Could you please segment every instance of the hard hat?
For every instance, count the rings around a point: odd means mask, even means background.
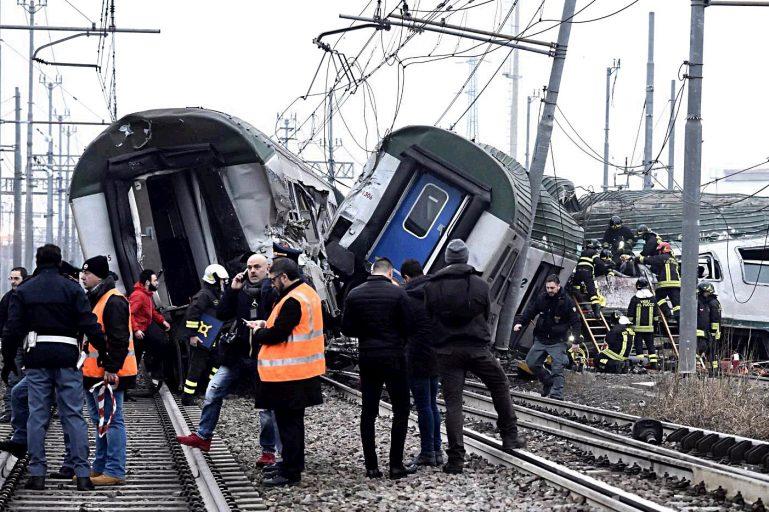
[[[202,280],[207,283],[212,284],[216,284],[217,278],[221,280],[230,279],[227,270],[222,266],[218,264],[211,264],[206,267]]]
[[[715,289],[712,283],[703,281],[699,283],[697,287],[699,292],[701,293],[705,293],[705,292],[713,294],[715,293]]]
[[[622,325],[630,325],[631,323],[631,322],[627,316],[622,315],[621,317],[620,315],[618,322]]]
[[[649,283],[647,279],[643,277],[642,277],[637,280],[636,284],[636,288],[640,290],[640,289],[644,289],[649,287]]]
[[[642,235],[649,233],[650,231],[647,225],[643,224],[642,224],[638,226],[637,231],[636,229],[637,234]]]
[[[615,215],[611,217],[610,222],[610,226],[618,226],[622,224],[622,219],[617,215]]]
[[[603,249],[600,253],[600,257],[603,258],[612,258],[612,253],[611,251],[607,249]]]
[[[662,254],[665,253],[669,253],[672,251],[671,246],[668,242],[660,242],[657,247],[657,251]]]

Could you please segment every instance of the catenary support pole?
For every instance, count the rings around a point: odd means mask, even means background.
[[[46,83],[48,91],[48,117],[49,121],[48,128],[47,170],[47,197],[46,220],[46,228],[45,243],[54,243],[53,231],[54,209],[54,180],[53,157],[53,135],[52,131],[53,127],[53,88],[55,84],[50,81]]]
[[[33,95],[34,91],[33,78],[34,66],[33,68],[34,38],[34,23],[36,7],[34,0],[30,0],[27,9],[29,13],[29,51],[28,74],[27,139],[26,147],[27,151],[26,158],[26,187],[25,210],[25,247],[24,264],[28,269],[33,267],[34,235],[33,192],[33,127],[32,123],[33,119]]]
[[[66,137],[67,141],[66,146],[65,173],[65,186],[64,199],[65,203],[64,210],[64,230],[65,234],[64,249],[64,259],[69,262],[75,264],[74,259],[74,252],[73,241],[74,237],[72,233],[70,218],[71,212],[69,200],[70,178],[71,174],[70,167],[71,156],[70,149],[70,144],[72,132],[72,128],[67,125],[66,132]]]
[[[671,80],[670,97],[670,119],[668,147],[668,169],[667,190],[674,190],[674,172],[675,150],[675,126],[676,94],[676,80]]]
[[[689,374],[696,372],[696,352],[697,304],[696,293],[699,246],[699,228],[702,138],[701,114],[703,69],[704,19],[706,0],[692,0],[691,7],[690,48],[688,76],[688,103],[685,133],[684,174],[683,203],[681,281],[681,311],[680,316],[679,373]]]
[[[21,123],[17,122],[15,126],[14,165],[14,173],[13,190],[14,194],[13,205],[13,263],[14,267],[22,265],[22,166],[21,143]],[[21,96],[18,86],[15,89],[15,120],[21,121]]]
[[[327,142],[328,148],[328,162],[327,162],[329,182],[331,186],[335,186],[335,171],[334,150],[333,127],[333,90],[330,90],[328,97],[328,138]]]
[[[58,115],[57,118],[60,123],[58,127],[58,148],[57,171],[57,232],[56,243],[63,250],[64,245],[63,222],[64,194],[64,188],[63,176],[64,172],[63,155],[63,126],[60,122],[64,119],[62,115]]]
[[[648,54],[647,65],[646,88],[645,119],[644,169],[643,188],[646,189],[652,188],[652,168],[653,166],[652,157],[654,109],[654,64],[654,12],[650,12],[648,22]]]
[[[561,83],[572,24],[567,21],[559,25],[556,53],[554,57],[544,103],[543,111],[538,127],[533,159],[529,173],[531,189],[531,221],[512,271],[511,280],[504,302],[496,332],[495,348],[504,351],[508,350],[516,310],[521,299],[521,286],[527,260],[534,220],[540,197],[540,193],[544,170],[550,147],[556,105]],[[574,15],[576,0],[565,0],[561,20],[570,20]]]
[[[519,49],[513,49],[512,56],[511,78],[512,84],[510,112],[510,156],[517,161],[518,159],[518,117],[519,95],[520,70],[519,53]],[[520,29],[520,0],[512,0],[514,3],[514,10],[512,18],[511,35],[518,36]]]
[[[531,104],[534,98],[533,96],[528,96],[527,99],[526,129],[526,137],[525,160],[525,167],[528,172],[530,160],[530,126],[531,108]]]
[[[603,185],[603,192],[607,191],[609,187],[609,141],[610,119],[611,80],[612,74],[618,70],[620,66],[620,60],[615,60],[610,67],[607,67],[606,73],[605,96],[605,115],[604,140]]]

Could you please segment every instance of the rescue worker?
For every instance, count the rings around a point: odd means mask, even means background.
[[[698,343],[698,353],[702,354],[707,351],[707,358],[709,362],[708,370],[711,375],[715,375],[720,371],[718,350],[721,337],[721,317],[722,313],[720,301],[718,299],[713,284],[709,282],[702,282],[698,284],[698,323],[697,327]],[[700,330],[707,331],[707,336],[702,336],[707,342],[707,350],[699,351]],[[707,319],[704,318],[705,311],[702,312],[703,318],[701,322],[699,302],[704,302],[707,315]]]
[[[634,334],[630,319],[625,316],[620,316],[618,322],[611,328],[606,337],[606,347],[599,352],[597,367],[598,371],[609,373],[623,373],[628,369],[630,352],[633,345],[633,338]]]
[[[193,405],[198,383],[203,377],[208,368],[212,368],[209,379],[217,373],[215,346],[217,333],[211,332],[214,327],[211,321],[216,318],[216,311],[229,276],[225,268],[217,263],[207,266],[201,279],[201,290],[193,297],[185,315],[185,324],[182,333],[183,339],[188,340],[190,351],[189,356],[188,371],[183,389],[182,404],[186,406]],[[208,348],[204,344],[202,338],[209,339],[213,338],[213,342]]]
[[[82,415],[83,397],[83,381],[81,372],[77,367],[80,350],[79,338],[85,334],[95,347],[105,349],[105,342],[103,332],[89,306],[88,300],[81,287],[59,274],[61,251],[56,245],[47,244],[37,249],[36,256],[38,275],[19,287],[10,299],[8,319],[4,329],[2,350],[4,362],[3,376],[17,370],[15,360],[18,346],[24,341],[24,363],[28,388],[29,417],[27,423],[26,447],[29,452],[28,479],[25,488],[37,490],[45,489],[46,470],[45,442],[54,392],[58,411],[65,437],[69,439],[70,453],[69,460],[74,468],[78,490],[92,490],[88,457],[88,427]]]
[[[95,441],[96,448],[91,480],[95,486],[124,485],[126,477],[126,445],[127,439],[123,411],[124,392],[136,385],[137,364],[131,327],[130,307],[127,298],[115,288],[115,276],[110,272],[107,256],[99,255],[84,261],[81,278],[95,315],[105,334],[106,346],[93,345],[88,337],[85,350],[87,357],[83,365],[83,386],[87,389],[86,398],[91,418],[97,430]],[[109,425],[106,432],[99,431],[100,414],[106,422],[109,417]],[[99,383],[114,388],[111,394],[105,389],[99,389]],[[103,408],[97,399],[102,392],[104,401]]]
[[[614,261],[612,259],[612,252],[607,249],[602,249],[599,254],[599,259],[595,260],[594,273],[595,277],[601,277],[609,275],[614,275],[616,274]]]
[[[170,330],[171,326],[156,308],[152,298],[158,287],[158,277],[153,269],[144,269],[140,274],[132,292],[129,297],[130,310],[132,321],[132,328],[136,350],[137,366],[141,364],[142,356],[146,351],[145,365],[155,391],[159,388],[162,362],[162,348],[166,342],[166,333]]]
[[[342,322],[342,331],[345,335],[357,338],[359,343],[359,362],[362,405],[360,420],[360,428],[366,474],[370,478],[380,478],[382,474],[378,467],[375,434],[375,427],[383,386],[387,389],[393,411],[390,440],[389,473],[390,480],[402,478],[416,471],[416,466],[405,467],[403,463],[404,446],[407,434],[410,403],[408,376],[406,361],[406,346],[412,323],[409,299],[405,291],[392,283],[394,270],[391,262],[385,258],[379,258],[374,262],[367,280],[349,292],[345,300]]]
[[[668,322],[674,317],[677,321],[680,310],[680,288],[681,286],[679,265],[677,260],[673,254],[670,244],[666,242],[661,242],[657,248],[658,254],[653,256],[639,256],[639,262],[647,265],[656,276],[657,280],[655,291],[658,307]],[[668,299],[672,306],[672,317],[670,308],[668,305]]]
[[[534,342],[526,357],[526,365],[539,379],[543,386],[542,396],[562,400],[565,380],[563,374],[563,369],[568,364],[567,345],[570,340],[574,350],[579,349],[574,336],[580,333],[580,319],[574,302],[562,289],[557,275],[553,274],[546,277],[545,290],[527,304],[521,315],[516,317],[514,331],[518,332],[538,316],[534,331]],[[553,359],[549,373],[543,366],[548,355]]]
[[[616,250],[621,242],[624,244],[630,243],[631,248],[635,240],[635,236],[632,230],[628,227],[623,225],[622,219],[617,215],[613,215],[610,219],[609,224],[603,236],[602,242],[607,242],[612,250]]]
[[[16,289],[28,276],[26,268],[22,267],[16,267],[11,269],[8,278],[11,288],[0,300],[0,336],[2,336],[2,332],[8,316],[8,308],[11,295]],[[16,362],[17,372],[12,372],[8,377],[6,383],[6,388],[4,396],[4,410],[0,418],[0,423],[9,423],[11,420],[12,409],[11,398],[11,390],[21,379],[22,355],[22,351],[20,347],[16,357]]]
[[[597,240],[588,240],[580,256],[575,271],[573,284],[583,289],[591,305],[594,316],[599,318],[601,310],[601,300],[595,284],[595,267],[600,264],[600,259],[598,251],[601,243]]]
[[[627,311],[627,316],[633,325],[635,352],[639,356],[643,354],[645,346],[649,363],[652,367],[656,367],[658,360],[654,343],[654,334],[656,330],[658,318],[656,311],[656,302],[654,298],[654,293],[650,290],[648,280],[644,278],[639,278],[636,283],[637,292],[630,300]]]
[[[236,274],[225,292],[217,309],[217,315],[220,320],[232,320],[236,321],[234,336],[221,338],[222,359],[218,370],[208,384],[197,431],[185,436],[177,436],[177,440],[182,444],[197,448],[205,452],[209,451],[214,429],[219,419],[223,401],[234,386],[240,382],[246,382],[253,388],[257,374],[255,357],[259,350],[259,345],[253,342],[251,330],[246,326],[246,321],[267,319],[277,296],[267,278],[270,263],[264,255],[252,254],[246,259],[246,271]],[[273,411],[259,410],[260,428],[260,444],[263,452],[255,464],[262,466],[275,463],[276,443],[279,451],[280,444],[276,442],[276,430]]]
[[[268,276],[279,295],[279,299],[266,322],[262,320],[250,321],[246,325],[255,330],[254,342],[261,345],[258,356],[259,388],[256,394],[256,407],[274,410],[282,446],[282,461],[265,470],[263,484],[270,487],[297,484],[301,479],[301,474],[305,468],[305,430],[304,426],[305,408],[323,403],[319,376],[325,372],[324,342],[324,331],[321,299],[315,291],[301,280],[298,265],[286,257],[273,260]]]
[[[639,256],[646,257],[652,256],[657,254],[657,247],[663,240],[655,233],[651,231],[647,225],[641,224],[637,229],[636,236],[644,241],[644,245]]]
[[[425,306],[434,326],[433,345],[435,349],[443,394],[446,404],[446,426],[448,442],[447,456],[448,460],[442,469],[447,473],[454,474],[463,473],[465,452],[463,440],[463,389],[467,372],[471,372],[485,384],[491,396],[498,417],[497,425],[502,442],[502,450],[507,452],[523,447],[525,443],[518,434],[517,419],[512,405],[507,377],[499,361],[491,352],[490,313],[489,285],[468,262],[470,250],[462,239],[453,239],[448,243],[444,253],[445,267],[431,277],[425,288]]]

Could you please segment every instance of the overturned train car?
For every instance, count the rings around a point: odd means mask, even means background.
[[[100,254],[108,255],[111,268],[119,277],[118,287],[130,290],[143,268],[162,269],[158,294],[160,304],[177,319],[198,289],[203,269],[212,262],[225,265],[231,273],[243,270],[242,256],[249,251],[261,252],[271,256],[275,242],[303,250],[304,270],[330,309],[334,309],[333,295],[326,292],[326,278],[319,263],[322,253],[322,233],[329,226],[339,200],[337,192],[320,179],[303,163],[249,124],[227,114],[199,108],[182,108],[145,111],[129,115],[112,124],[87,147],[74,170],[70,192],[70,203],[85,258]]]
[[[535,218],[531,219],[531,196],[528,174],[516,161],[495,148],[474,143],[452,132],[429,126],[413,126],[397,130],[384,139],[339,209],[326,236],[328,262],[337,275],[341,296],[365,277],[368,266],[377,257],[388,257],[397,269],[408,257],[420,260],[426,272],[433,273],[445,266],[443,255],[446,243],[455,237],[466,241],[470,250],[470,260],[490,286],[492,302],[492,335],[496,331],[500,313],[506,307],[517,307],[505,303],[506,292],[511,283],[512,269],[529,225],[533,222],[532,246],[528,255],[523,284],[523,304],[532,293],[542,289],[546,275],[557,273],[565,284],[576,263],[578,245],[582,243],[583,231],[557,198],[569,185],[551,178],[544,184]],[[527,349],[530,345],[530,332],[522,337],[518,346]]]

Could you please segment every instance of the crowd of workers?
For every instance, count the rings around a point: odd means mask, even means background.
[[[48,244],[37,249],[35,273],[28,277],[25,268],[12,268],[9,278],[13,289],[0,300],[3,366],[2,377],[7,386],[6,408],[0,421],[11,421],[13,434],[0,448],[20,457],[29,452],[27,488],[44,490],[47,468],[44,445],[54,399],[66,440],[66,457],[53,478],[73,479],[79,491],[126,483],[126,429],[122,406],[143,358],[152,393],[156,392],[162,378],[163,351],[171,325],[155,307],[153,295],[157,289],[157,273],[149,268],[142,271],[128,299],[119,292],[106,256],[90,257],[79,270],[62,261],[60,248]],[[418,466],[441,466],[446,473],[462,473],[464,464],[462,392],[468,370],[487,385],[498,415],[497,426],[506,452],[523,446],[510,397],[507,375],[491,350],[489,286],[468,262],[469,249],[461,239],[450,240],[443,255],[447,266],[427,277],[418,261],[406,260],[398,270],[403,284],[394,278],[395,269],[387,258],[376,259],[366,280],[351,290],[344,300],[341,333],[358,340],[362,404],[360,430],[366,476],[383,477],[377,458],[375,424],[383,387],[387,390],[393,411],[387,476],[394,480],[413,474]],[[266,487],[298,483],[305,468],[305,409],[323,403],[319,376],[325,372],[323,307],[320,298],[295,261],[297,253],[286,253],[272,261],[262,254],[244,254],[245,270],[231,277],[222,265],[208,265],[201,280],[201,288],[188,306],[180,336],[189,343],[190,354],[182,401],[189,406],[210,368],[200,422],[195,432],[176,438],[182,444],[208,452],[225,397],[237,386],[250,385],[259,411],[261,458]],[[593,311],[583,312],[554,274],[546,278],[545,289],[530,300],[514,323],[516,333],[537,319],[525,365],[543,382],[542,395],[563,400],[565,367],[570,364],[569,342],[574,350],[582,333],[581,315],[601,316],[602,301],[593,279],[602,272],[640,273],[635,262],[647,265],[656,276],[656,290],[641,276],[627,310],[609,330],[596,360],[599,371],[626,372],[632,349],[653,365],[657,361],[654,340],[661,319],[669,325],[677,321],[680,296],[679,267],[669,245],[643,225],[634,233],[613,216],[603,242],[587,241],[570,284],[585,294]],[[698,350],[717,371],[716,344],[720,337],[720,305],[711,284],[703,281],[698,287]],[[411,462],[403,462],[411,398],[418,413],[420,452]],[[440,385],[446,405],[447,459],[443,457],[437,399]],[[96,430],[95,458],[89,463],[87,425],[82,413],[84,400]],[[639,257],[632,252],[636,237],[645,241]]]

